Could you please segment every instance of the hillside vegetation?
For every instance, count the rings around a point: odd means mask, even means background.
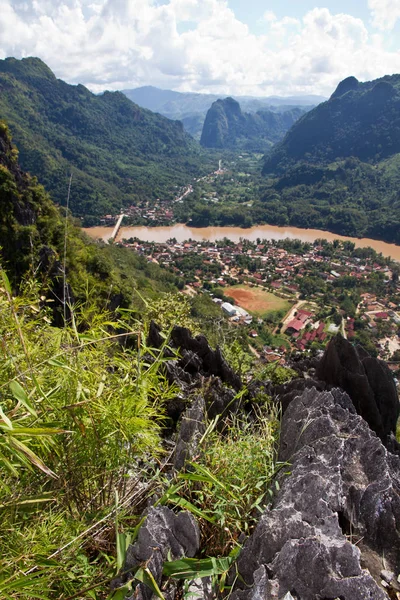
[[[391,242],[400,243],[400,206],[399,183],[400,147],[400,75],[393,75],[362,84],[352,77],[341,82],[329,101],[323,103],[305,115],[294,124],[282,142],[276,145],[265,157],[263,171],[266,181],[264,188],[260,194],[261,200],[253,209],[256,221],[280,225],[290,224],[295,226],[320,228],[344,235],[376,238]]]
[[[206,296],[193,299],[175,293],[181,280],[129,250],[90,242],[76,227],[72,219],[55,208],[43,187],[21,169],[6,124],[0,121],[0,392],[0,510],[3,526],[0,538],[0,597],[11,600],[90,598],[104,600],[110,596],[109,584],[122,567],[130,540],[134,540],[145,519],[140,516],[150,498],[157,494],[159,504],[190,508],[197,517],[202,517],[206,534],[211,539],[204,551],[223,554],[236,545],[242,531],[250,531],[256,520],[247,516],[256,505],[260,511],[266,488],[275,472],[275,450],[279,427],[276,409],[257,431],[238,416],[228,435],[210,429],[203,443],[205,454],[196,463],[209,477],[201,484],[205,498],[198,498],[197,478],[177,486],[165,477],[172,453],[164,438],[176,429],[177,418],[192,400],[192,384],[211,394],[213,385],[222,383],[216,376],[196,372],[203,359],[194,355],[194,364],[177,369],[191,384],[183,395],[183,382],[173,382],[165,365],[167,358],[171,370],[181,357],[178,347],[170,348],[172,325],[188,326],[197,333],[206,331],[205,315],[214,320],[211,329],[215,342],[222,341],[243,373],[248,371],[254,362],[237,340],[229,346],[224,319],[215,304]],[[228,372],[238,388],[241,379],[205,341],[202,349],[213,357],[211,371],[217,367],[215,356],[221,362],[219,376]],[[161,326],[160,345],[154,348],[148,340],[153,318]],[[63,313],[63,276],[67,281],[67,311]],[[227,387],[217,391],[235,399],[235,391]],[[124,598],[128,589],[124,587],[111,597]],[[239,466],[248,477],[237,474]],[[240,446],[240,461],[235,461]],[[200,336],[193,343],[206,339]]]
[[[100,307],[131,307],[133,301],[141,304],[137,291],[146,296],[153,297],[162,291],[176,291],[181,282],[177,277],[163,270],[157,265],[148,263],[145,259],[126,249],[94,242],[75,225],[71,217],[66,218],[52,202],[45,190],[36,180],[21,170],[18,161],[18,150],[12,145],[8,127],[0,120],[0,260],[9,277],[12,287],[18,290],[26,279],[34,278],[39,280],[45,293],[52,297],[53,318],[58,322],[62,311],[64,263],[64,245],[66,241],[65,270],[68,282],[69,301],[83,302],[90,296],[94,304]]]
[[[22,168],[39,178],[56,202],[65,203],[69,174],[73,173],[73,193],[71,197],[71,209],[75,215],[89,217],[117,211],[121,207],[142,200],[170,197],[176,185],[182,185],[201,172],[202,159],[198,145],[184,132],[181,122],[174,122],[135,105],[121,92],[107,92],[97,96],[81,85],[73,86],[57,79],[48,67],[38,58],[15,59],[8,58],[0,61],[0,117],[6,120],[19,147]]]

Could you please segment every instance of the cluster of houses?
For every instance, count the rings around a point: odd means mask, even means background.
[[[321,321],[314,324],[313,322],[314,318],[314,314],[309,311],[299,309],[294,317],[287,325],[285,329],[286,334],[290,335],[296,346],[300,350],[304,350],[306,345],[315,341],[320,343],[324,342],[327,336],[327,332],[325,330],[327,324]]]
[[[217,242],[189,240],[181,243],[174,240],[164,243],[145,242],[134,240],[124,243],[149,260],[164,266],[185,279],[186,289],[192,293],[201,293],[215,286],[221,288],[237,283],[248,283],[264,287],[288,299],[299,298],[302,279],[311,275],[327,283],[331,282],[334,295],[342,290],[334,282],[346,275],[362,281],[367,287],[369,278],[378,273],[382,273],[382,281],[392,281],[392,271],[386,264],[379,264],[370,259],[360,259],[340,250],[336,252],[334,260],[324,254],[322,245],[309,245],[304,253],[298,253],[284,244],[258,240],[254,242],[243,240],[235,244],[226,239]],[[398,302],[390,300],[388,295],[382,293],[380,298],[371,293],[363,293],[361,303],[357,309],[357,315],[364,319],[373,336],[380,321],[391,323],[390,334],[394,339],[390,347],[396,349],[397,339],[400,348],[399,328],[400,324],[400,282],[391,287],[391,298],[396,297]],[[330,334],[339,329],[331,323],[317,321],[309,311],[299,310],[295,317],[287,324],[285,332],[293,348],[302,350],[314,342],[325,343]],[[221,302],[221,308],[232,321],[246,325],[251,324],[251,315],[236,305]],[[345,318],[341,330],[349,340],[355,336],[355,318]],[[323,297],[317,291],[308,298],[322,307]],[[385,357],[387,341],[382,342],[376,337],[376,345]],[[190,269],[188,257],[196,257],[195,268]]]

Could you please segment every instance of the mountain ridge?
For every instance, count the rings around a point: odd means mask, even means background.
[[[207,94],[192,92],[179,92],[171,90],[165,90],[152,86],[143,86],[138,88],[121,90],[127,97],[141,106],[160,113],[169,118],[182,120],[186,130],[196,138],[200,139],[202,129],[206,115],[213,102],[226,97],[226,94]],[[325,100],[325,97],[313,95],[280,97],[281,96],[265,96],[267,97],[231,95],[241,106],[244,111],[253,113],[259,110],[268,109],[274,112],[283,112],[292,108],[304,106],[310,107]]]
[[[372,160],[386,158],[400,151],[400,75],[390,75],[368,82],[361,83],[353,77],[341,81],[330,99],[314,108],[297,122],[288,133],[284,141],[277,145],[266,157],[263,171],[266,173],[281,172],[296,161],[305,157],[308,163],[320,163],[353,156],[361,160]]]
[[[199,173],[200,151],[196,144],[184,130],[182,124],[153,113],[134,104],[121,92],[106,92],[98,97],[82,85],[72,86],[58,79],[40,59],[30,57],[20,60],[10,58],[0,61],[0,116],[6,120],[20,151],[20,161],[24,169],[38,176],[55,201],[65,203],[69,173],[73,172],[73,193],[71,197],[71,207],[75,215],[98,215],[117,211],[124,206],[170,194],[174,185],[182,185]]]

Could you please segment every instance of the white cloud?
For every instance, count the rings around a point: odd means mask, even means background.
[[[237,19],[225,0],[170,0],[160,5],[153,0],[28,0],[21,1],[0,0],[0,55],[39,56],[52,68],[58,77],[74,83],[83,83],[95,91],[126,88],[149,84],[183,90],[206,91],[224,94],[270,94],[319,93],[329,95],[340,80],[349,75],[365,80],[400,71],[400,52],[386,50],[383,35],[370,35],[363,21],[346,14],[333,15],[327,8],[317,8],[307,13],[301,20],[288,17],[280,19],[267,10],[262,20],[264,32],[257,36],[251,33],[246,25]],[[179,23],[191,22],[191,30],[179,33]],[[370,5],[378,0],[369,0]]]
[[[400,0],[368,0],[368,5],[371,11],[374,26],[381,30],[389,30],[393,29],[395,25],[400,18]]]

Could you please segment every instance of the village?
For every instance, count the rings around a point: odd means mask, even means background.
[[[318,240],[313,244],[303,243],[298,240],[269,241],[257,239],[256,243],[243,239],[238,245],[226,238],[216,242],[189,240],[179,244],[174,238],[165,243],[145,242],[131,238],[120,243],[178,275],[183,281],[183,292],[189,295],[208,294],[233,325],[245,328],[251,345],[255,351],[268,360],[285,364],[287,356],[297,351],[319,351],[338,332],[355,343],[361,343],[373,354],[393,363],[393,370],[399,369],[400,351],[400,295],[399,266],[378,254],[371,248],[355,248],[352,242]]]

